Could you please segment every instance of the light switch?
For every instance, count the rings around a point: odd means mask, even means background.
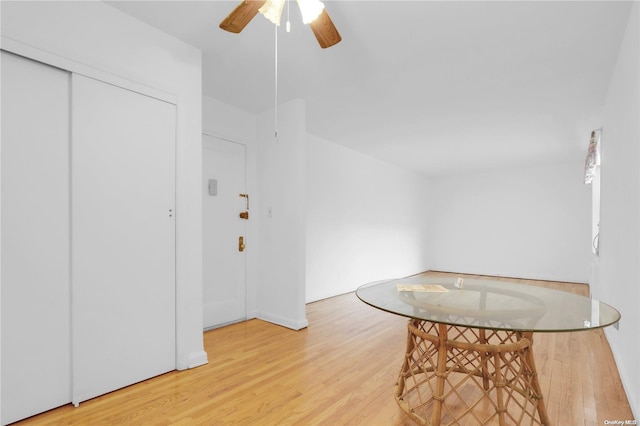
[[[218,184],[217,179],[209,179],[208,184],[208,191],[209,195],[213,196],[217,196],[218,190]]]

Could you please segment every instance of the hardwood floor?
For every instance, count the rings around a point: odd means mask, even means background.
[[[406,333],[406,319],[368,307],[351,293],[307,305],[308,328],[297,332],[258,320],[253,320],[206,332],[203,337],[210,364],[187,371],[169,373],[83,403],[77,408],[67,405],[21,422],[16,425],[360,425],[398,426],[415,424],[398,409],[393,397],[393,387],[402,362]],[[553,425],[603,425],[605,420],[629,420],[633,418],[608,344],[601,330],[570,333],[542,333],[535,335],[535,357],[549,416]],[[587,285],[507,279],[528,284],[546,286],[587,295]]]

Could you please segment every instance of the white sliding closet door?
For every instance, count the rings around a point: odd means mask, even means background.
[[[77,403],[165,372],[175,369],[175,172],[175,105],[125,89],[74,74],[72,80],[73,138],[72,159],[72,280],[73,402]]]
[[[6,424],[67,403],[71,401],[70,362],[70,301],[69,194],[69,73],[40,63],[2,52],[1,137],[2,161],[2,228],[1,287],[2,319],[1,323],[2,355],[1,382],[2,424]]]

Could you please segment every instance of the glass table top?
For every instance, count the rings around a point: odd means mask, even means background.
[[[402,316],[439,323],[497,330],[548,332],[573,331],[599,328],[614,324],[620,320],[620,313],[614,308],[604,303],[584,296],[548,288],[503,281],[464,279],[461,288],[456,287],[456,278],[428,277],[417,276],[405,278],[374,282],[359,287],[356,292],[357,297],[365,303],[382,310]]]

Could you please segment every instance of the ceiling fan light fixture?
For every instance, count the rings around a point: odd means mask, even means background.
[[[260,6],[259,12],[263,14],[267,19],[276,25],[280,27],[280,21],[285,1],[286,0],[267,0],[261,8]]]
[[[309,24],[318,18],[318,17],[322,12],[324,8],[324,3],[318,0],[297,0],[301,12],[303,23],[305,24]]]
[[[240,33],[253,18],[260,12],[270,21],[276,25],[276,30],[280,23],[281,17],[286,0],[241,0],[236,7],[219,25],[221,29],[234,33]],[[333,46],[343,40],[332,21],[323,3],[318,0],[297,0],[302,16],[304,23],[308,24],[318,42],[323,49]],[[287,32],[289,32],[289,20],[287,19]],[[289,6],[287,9],[287,18],[289,13]]]

